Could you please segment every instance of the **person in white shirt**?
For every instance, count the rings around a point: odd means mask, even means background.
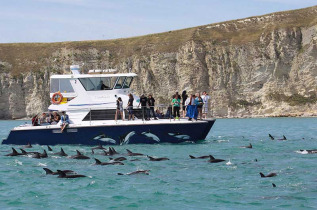
[[[209,104],[210,96],[205,92],[207,91],[204,91],[201,97],[203,99],[203,103],[204,103],[202,112],[203,114],[204,119],[206,119],[208,114],[209,108]]]

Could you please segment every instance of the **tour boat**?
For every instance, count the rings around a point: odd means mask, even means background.
[[[194,142],[205,139],[214,123],[214,119],[191,121],[184,119],[175,120],[168,117],[164,119],[152,120],[146,121],[142,115],[147,114],[142,112],[138,106],[140,98],[132,93],[130,87],[137,74],[133,73],[116,73],[114,69],[102,70],[89,70],[89,74],[81,74],[78,64],[70,66],[71,74],[63,75],[52,75],[50,79],[50,96],[52,100],[52,104],[47,108],[49,112],[60,112],[65,111],[69,117],[70,123],[62,133],[61,128],[61,122],[54,124],[45,124],[37,126],[30,124],[24,124],[14,128],[10,132],[7,138],[2,141],[2,144],[14,144],[18,145],[33,144],[45,145],[68,144],[95,145],[112,145],[135,144],[171,143]],[[128,115],[126,110],[124,111],[125,119],[119,118],[115,120],[117,98],[120,97],[126,106],[129,92],[134,96],[134,106],[133,110],[135,114],[135,120],[128,120]]]

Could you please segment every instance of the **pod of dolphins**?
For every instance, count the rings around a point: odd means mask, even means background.
[[[42,153],[36,152],[25,151],[25,148],[32,148],[32,145],[29,143],[20,148],[21,154],[14,148],[12,148],[12,152],[4,156],[27,156],[38,159],[44,158],[48,158],[48,154],[45,149]],[[47,168],[43,168],[47,175],[58,175],[58,178],[74,178],[87,177],[84,175],[78,174],[72,170],[58,170],[55,172]],[[102,166],[111,165],[124,165],[123,161],[129,160],[125,157],[122,156],[114,158],[110,157],[108,162],[103,162],[96,158],[94,158],[95,162],[94,165]],[[111,156],[120,154],[112,147],[106,148],[101,145],[91,148],[92,154],[95,154],[95,150],[100,150],[103,152],[98,155]],[[67,157],[71,159],[90,159],[90,157],[83,154],[80,151],[76,150],[76,154],[71,156],[67,155],[62,147],[59,152],[52,153],[52,155]],[[164,157],[154,157],[140,153],[133,152],[126,148],[127,153],[125,155],[130,157],[141,156],[145,156],[151,161],[166,161],[171,159]],[[223,162],[226,160],[213,157],[215,156],[209,155],[197,156],[189,155],[190,159],[208,159],[207,162],[212,163],[218,163]],[[138,170],[133,172],[125,173],[116,173],[119,175],[131,175],[142,174],[149,175],[150,170]],[[277,176],[276,172],[265,175],[260,171],[260,178],[267,178]],[[317,153],[317,149],[307,150],[302,150],[301,148],[300,152],[306,152],[309,154],[313,154]],[[252,149],[253,147],[251,143],[246,146],[242,146],[239,148],[245,148]],[[50,146],[46,146],[48,151],[53,152],[53,150]],[[269,136],[270,140],[276,140],[270,133]],[[284,141],[288,139],[283,135],[283,138],[279,139]],[[138,161],[141,159],[130,159],[130,161]],[[277,186],[273,183],[271,183],[273,187]]]

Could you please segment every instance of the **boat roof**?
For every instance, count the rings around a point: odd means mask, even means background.
[[[135,77],[138,75],[134,73],[117,73],[115,74],[74,74],[58,75],[52,75],[51,78],[87,78],[104,77],[127,77],[127,76],[131,77]]]

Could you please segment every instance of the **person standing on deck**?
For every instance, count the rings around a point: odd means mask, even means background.
[[[144,120],[148,120],[148,116],[145,117],[146,114],[147,116],[147,99],[143,93],[140,98],[140,101],[138,107],[141,105],[142,115],[142,119]]]
[[[148,117],[150,118],[151,116],[151,112],[152,114],[154,119],[157,120],[154,110],[155,103],[155,99],[153,98],[151,94],[148,96],[149,113]]]
[[[203,91],[202,97],[204,105],[203,104],[203,109],[202,111],[204,120],[205,119],[206,119],[208,114],[209,108],[209,104],[210,96],[205,92],[207,91]]]
[[[182,106],[183,118],[185,118],[186,110],[186,105],[188,104],[185,104],[186,100],[187,100],[188,96],[186,92],[186,91],[185,89],[182,93]]]
[[[129,115],[128,120],[131,120],[131,117],[133,121],[134,120],[133,105],[134,98],[132,94],[130,93],[128,94],[129,98],[127,106],[127,108]]]
[[[116,102],[117,108],[116,110],[115,121],[117,121],[117,116],[119,112],[122,120],[123,121],[124,121],[123,114],[123,102],[121,98],[122,97],[118,97],[117,101]]]
[[[175,95],[175,97],[172,101],[173,109],[173,114],[174,120],[176,119],[181,120],[179,119],[180,117],[180,113],[179,113],[181,101],[180,100],[178,97],[178,95]]]
[[[187,108],[186,109],[187,111],[186,116],[190,118],[187,120],[191,121],[194,117],[195,120],[197,120],[197,116],[198,114],[197,110],[197,106],[195,98],[195,95],[191,95],[191,97],[187,99],[188,100],[184,103],[187,104]]]

